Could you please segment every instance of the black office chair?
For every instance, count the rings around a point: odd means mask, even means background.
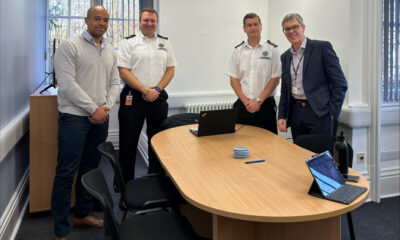
[[[111,237],[114,240],[156,240],[168,240],[172,239],[177,240],[185,240],[198,239],[191,225],[186,218],[175,213],[170,213],[166,211],[156,212],[143,215],[135,215],[118,224],[113,211],[113,203],[112,198],[104,177],[100,169],[95,169],[83,175],[81,179],[83,185],[91,195],[99,201],[104,211],[104,228],[106,235]]]
[[[334,144],[337,139],[333,136],[311,134],[309,135],[302,135],[297,137],[294,141],[295,144],[306,149],[316,153],[320,153],[324,152],[328,150],[333,157]],[[351,212],[347,212],[347,217],[350,235],[351,239],[354,240],[355,236],[352,218]],[[353,158],[353,149],[349,143],[347,143],[348,149],[348,166],[352,168]]]
[[[179,113],[181,114],[177,114],[169,116],[167,119],[166,118],[162,124],[161,129],[161,130],[165,130],[171,128],[180,126],[185,125],[193,124],[198,123],[199,115],[198,113]]]
[[[115,190],[121,194],[121,206],[125,212],[124,213],[123,219],[125,219],[128,211],[137,212],[135,211],[161,207],[174,207],[174,210],[179,211],[178,205],[186,202],[185,201],[175,187],[171,180],[167,177],[160,174],[148,174],[125,183],[120,163],[113,145],[111,142],[104,142],[98,146],[98,150],[109,160],[113,168],[115,176]]]

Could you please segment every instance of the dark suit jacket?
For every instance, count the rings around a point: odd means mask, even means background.
[[[347,88],[347,83],[339,62],[339,60],[330,42],[325,41],[311,40],[307,38],[307,41],[304,55],[303,72],[303,86],[306,97],[315,113],[320,117],[330,114],[337,119],[340,113]],[[289,48],[281,57],[282,65],[282,75],[281,94],[280,98],[278,119],[286,119],[289,127],[291,114],[291,78],[290,71],[292,56]]]

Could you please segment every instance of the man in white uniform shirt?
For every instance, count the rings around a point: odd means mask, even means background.
[[[158,23],[158,14],[153,8],[145,8],[141,13],[139,22],[140,24],[140,30],[137,36],[133,35],[124,40],[118,54],[118,66],[121,79],[125,82],[125,86],[120,95],[121,102],[119,112],[119,134],[120,158],[123,169],[123,173],[126,181],[134,179],[136,152],[141,130],[146,119],[148,143],[149,169],[149,173],[160,172],[162,168],[155,154],[150,145],[150,140],[153,135],[158,132],[163,121],[167,118],[168,110],[168,105],[167,101],[168,95],[164,89],[169,83],[174,76],[175,66],[177,65],[172,48],[167,38],[160,35],[155,34]]]
[[[243,20],[243,28],[249,39],[236,46],[229,62],[228,73],[232,87],[239,99],[234,104],[234,108],[238,108],[238,113],[237,122],[239,123],[251,125],[263,128],[277,134],[276,115],[276,104],[274,98],[281,74],[280,53],[276,45],[261,38],[262,25],[259,16],[254,13],[247,13]]]

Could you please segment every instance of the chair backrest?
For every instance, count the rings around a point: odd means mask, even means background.
[[[125,198],[125,182],[121,166],[113,144],[110,142],[106,142],[102,143],[97,147],[100,152],[108,159],[112,166],[114,171],[115,177],[116,185],[124,200]]]
[[[299,146],[309,150],[316,153],[321,153],[328,150],[331,154],[333,157],[334,144],[336,140],[336,137],[332,136],[322,135],[312,134],[308,134],[310,135],[302,135],[297,137],[294,141],[295,144]],[[353,158],[353,149],[350,144],[346,141],[348,148],[348,166],[352,168]]]
[[[193,124],[198,123],[199,115],[198,113],[179,113],[181,114],[177,114],[169,116],[167,119],[165,119],[160,128],[161,130],[165,130],[171,128],[180,126],[185,125]]]
[[[336,138],[332,136],[322,135],[310,134],[308,135],[302,135],[297,137],[294,141],[295,144],[311,151],[317,153],[321,153],[328,150],[333,156],[333,149]]]
[[[98,200],[101,206],[104,211],[104,226],[110,235],[113,240],[119,240],[120,238],[118,230],[118,226],[113,210],[114,204],[109,190],[103,174],[100,169],[95,169],[83,175],[81,179],[82,183],[85,188],[92,196]]]

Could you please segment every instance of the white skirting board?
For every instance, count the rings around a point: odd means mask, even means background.
[[[7,206],[3,214],[0,219],[0,240],[14,240],[17,233],[25,212],[27,208],[29,199],[28,195],[29,187],[29,168],[27,168],[19,184],[18,184],[17,188]]]

